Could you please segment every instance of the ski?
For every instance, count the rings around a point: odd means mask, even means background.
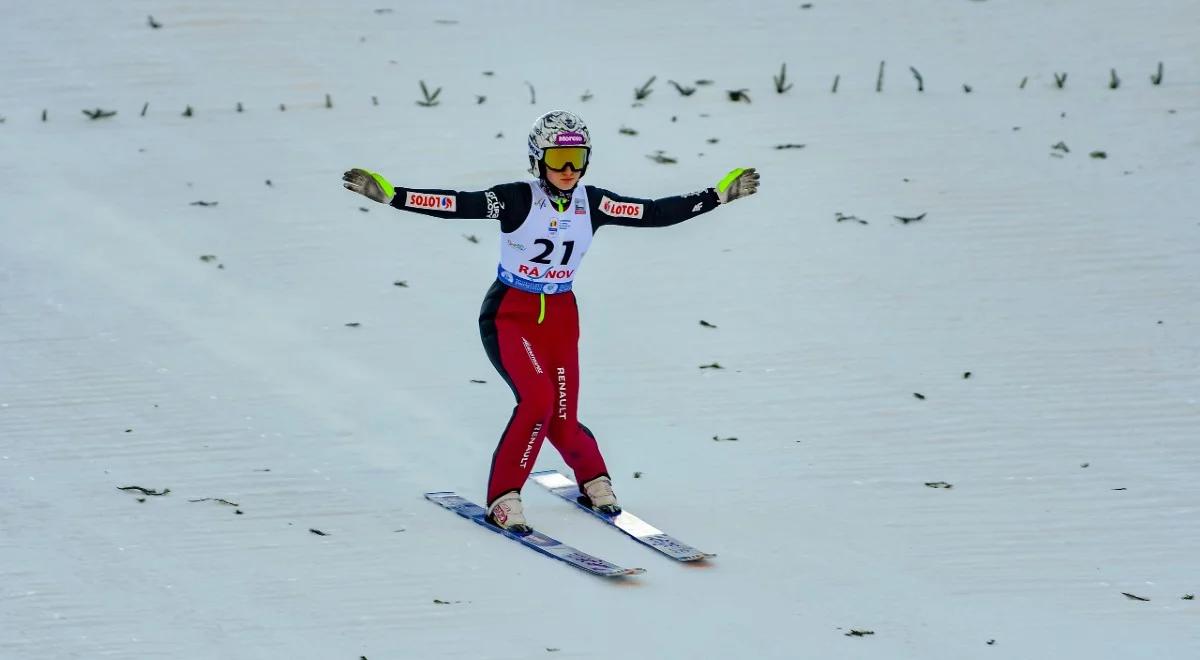
[[[425,498],[492,531],[516,541],[540,553],[561,561],[594,575],[605,577],[621,577],[640,574],[646,572],[641,568],[624,568],[588,554],[537,531],[523,536],[500,528],[486,521],[486,509],[452,492],[426,492]]]
[[[555,470],[544,470],[532,473],[530,478],[561,498],[570,502],[599,519],[619,529],[636,540],[675,560],[687,562],[707,559],[716,555],[704,552],[681,542],[645,522],[628,511],[612,516],[598,512],[579,501],[580,491],[576,482]]]

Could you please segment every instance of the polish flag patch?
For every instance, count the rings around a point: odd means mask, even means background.
[[[455,212],[457,208],[456,200],[456,196],[452,195],[442,195],[413,192],[411,191],[406,194],[405,206],[412,208],[423,209],[447,212]]]
[[[604,196],[599,206],[600,210],[611,217],[641,219],[644,214],[644,205],[639,203],[619,202]]]

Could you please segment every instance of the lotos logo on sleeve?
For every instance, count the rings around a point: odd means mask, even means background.
[[[425,209],[449,212],[456,212],[456,201],[455,195],[439,195],[414,192],[409,191],[406,196],[405,206],[413,208]]]
[[[606,214],[613,217],[622,217],[639,219],[643,217],[644,211],[644,205],[639,203],[620,202],[614,201],[604,195],[601,201],[599,209]]]

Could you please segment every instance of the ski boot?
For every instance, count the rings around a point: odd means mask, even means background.
[[[488,522],[504,530],[523,536],[529,534],[533,531],[525,519],[519,492],[507,492],[491,504],[486,518]]]
[[[619,514],[622,510],[615,497],[610,478],[606,476],[600,476],[583,484],[583,493],[579,498],[580,502],[596,511],[611,516]]]

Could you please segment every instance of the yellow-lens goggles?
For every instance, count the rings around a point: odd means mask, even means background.
[[[543,161],[548,169],[556,171],[563,171],[568,164],[576,171],[581,171],[586,167],[589,153],[589,149],[585,147],[552,147],[544,150]]]

